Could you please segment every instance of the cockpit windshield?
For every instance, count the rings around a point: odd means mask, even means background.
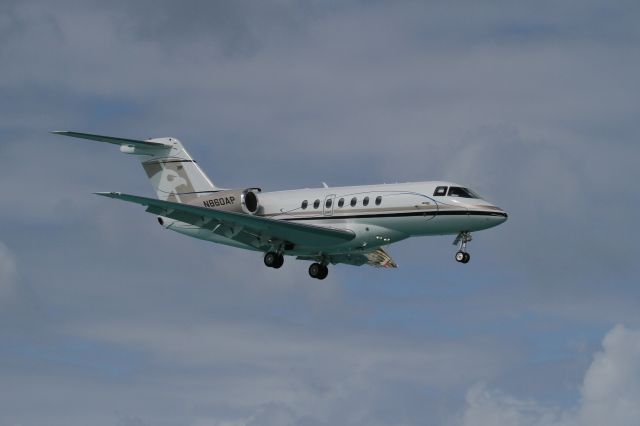
[[[451,197],[472,198],[477,199],[481,198],[478,194],[467,188],[450,186],[447,195]]]

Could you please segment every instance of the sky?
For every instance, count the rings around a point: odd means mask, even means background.
[[[640,415],[640,268],[636,259],[639,143],[640,3],[633,1],[286,1],[1,1],[0,10],[0,425],[238,426],[411,425],[475,426],[500,425],[547,426],[635,425]],[[207,243],[164,230],[140,207],[91,195],[98,191],[119,191],[153,197],[153,190],[137,160],[119,153],[113,146],[51,135],[52,130],[70,130],[136,138],[177,136],[217,185],[229,188],[261,187],[265,190],[429,180],[450,180],[471,187],[510,213],[505,225],[474,234],[469,265],[455,263],[453,237],[414,238],[389,247],[398,270],[336,265],[322,282],[307,277],[307,263],[287,258],[281,270],[265,269],[260,254]]]

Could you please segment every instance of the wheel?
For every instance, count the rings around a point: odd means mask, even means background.
[[[466,264],[467,263],[470,261],[470,254],[468,253],[464,253],[464,260],[463,258],[462,263]]]
[[[309,267],[309,275],[313,278],[317,278],[319,277],[322,270],[322,265],[318,263],[312,263]]]
[[[267,252],[264,257],[264,264],[268,267],[275,267],[278,263],[278,254],[274,252]]]
[[[455,256],[455,260],[458,262],[464,263],[464,261],[466,258],[466,253],[461,251],[458,251]]]
[[[282,266],[284,262],[284,255],[280,254],[277,254],[277,261],[275,265],[272,267],[277,269],[281,267],[283,267]]]
[[[321,266],[321,270],[319,275],[316,278],[320,280],[324,280],[328,275],[328,267],[324,265],[319,265]]]

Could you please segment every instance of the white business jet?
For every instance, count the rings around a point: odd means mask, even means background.
[[[140,156],[141,163],[156,192],[158,199],[113,192],[96,194],[146,206],[146,211],[157,216],[158,223],[165,228],[196,238],[245,249],[263,252],[265,266],[280,269],[286,255],[313,262],[309,268],[309,276],[321,280],[327,277],[329,264],[369,265],[388,268],[398,267],[383,247],[413,236],[456,235],[454,245],[460,246],[454,258],[461,263],[469,263],[470,257],[467,248],[472,232],[493,227],[507,221],[507,213],[483,199],[470,189],[450,182],[426,182],[340,187],[328,187],[271,192],[262,192],[260,188],[224,189],[216,187],[176,138],[159,138],[138,140],[64,131],[52,133],[120,145],[121,152]]]

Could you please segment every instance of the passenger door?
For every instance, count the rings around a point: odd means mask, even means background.
[[[331,195],[326,196],[323,206],[323,212],[324,216],[332,216],[335,202],[335,194],[331,194]]]

